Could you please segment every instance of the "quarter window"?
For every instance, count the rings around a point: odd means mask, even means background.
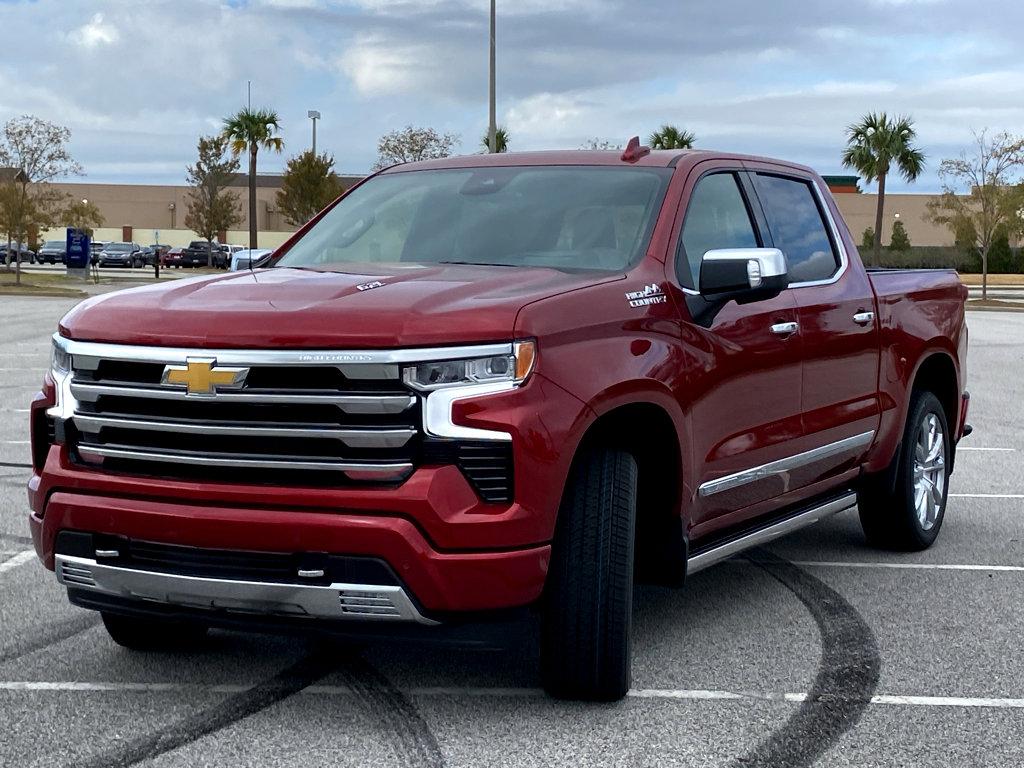
[[[701,261],[705,252],[715,249],[738,248],[756,248],[759,244],[743,197],[734,173],[718,173],[701,178],[692,191],[683,227],[677,259],[677,271],[680,282],[686,287],[697,288]]]
[[[807,181],[763,174],[759,174],[757,178],[759,198],[776,248],[780,249],[787,259],[790,283],[824,280],[834,275],[840,265],[815,195]]]

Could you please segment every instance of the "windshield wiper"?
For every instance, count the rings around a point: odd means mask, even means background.
[[[517,266],[511,264],[479,262],[455,260],[442,260],[435,263],[439,264],[460,265],[487,266],[501,266],[512,267]]]

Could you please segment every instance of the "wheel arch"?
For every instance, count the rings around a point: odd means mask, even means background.
[[[639,577],[651,581],[674,584],[681,581],[685,570],[686,553],[685,518],[683,504],[686,483],[683,460],[686,449],[681,428],[682,415],[674,398],[666,404],[665,393],[650,392],[642,396],[634,396],[627,401],[617,398],[609,399],[586,427],[574,451],[566,486],[567,491],[580,459],[597,446],[625,450],[634,456],[638,468],[635,561]]]

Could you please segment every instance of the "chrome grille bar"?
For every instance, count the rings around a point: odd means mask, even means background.
[[[395,414],[405,412],[417,402],[414,395],[366,395],[263,392],[246,391],[242,392],[218,392],[214,397],[206,399],[228,404],[238,403],[321,405],[331,405],[351,414]],[[194,402],[203,400],[182,390],[84,383],[75,380],[71,384],[71,394],[80,401],[93,402],[103,395],[125,397]]]
[[[371,476],[380,481],[400,479],[412,472],[413,464],[406,462],[354,462],[324,458],[317,458],[301,456],[273,456],[215,453],[210,452],[198,453],[162,449],[128,448],[82,442],[78,444],[78,450],[83,454],[91,454],[99,457],[159,463],[222,467],[298,470],[329,471],[358,474],[361,480]]]
[[[290,438],[335,439],[350,447],[357,448],[396,448],[406,445],[416,433],[412,428],[392,429],[347,429],[332,427],[284,427],[269,425],[255,425],[212,423],[195,421],[159,421],[91,415],[76,412],[73,418],[75,424],[82,432],[97,432],[104,428],[111,428],[173,433],[186,432],[195,434],[212,435]]]

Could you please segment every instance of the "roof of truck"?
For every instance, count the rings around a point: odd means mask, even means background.
[[[690,162],[715,159],[769,163],[810,171],[807,167],[789,161],[708,149],[691,149],[687,150],[652,150],[634,160],[623,160],[623,150],[557,150],[528,152],[484,153],[456,156],[399,164],[385,169],[382,173],[398,173],[418,170],[513,166],[535,166],[568,165],[653,167],[675,167],[684,159]]]

